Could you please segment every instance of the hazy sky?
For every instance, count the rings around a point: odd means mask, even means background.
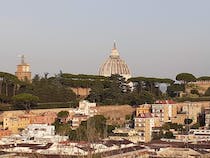
[[[131,71],[133,76],[164,77],[174,78],[178,72],[190,72],[197,76],[210,75],[210,0],[0,0],[0,71],[4,71],[12,73],[16,72],[16,66],[19,62],[18,54],[25,54],[27,58],[27,62],[31,64],[31,69],[33,74],[38,73],[49,72],[52,76],[60,71],[77,74],[81,73],[90,74],[98,74],[99,67],[109,55],[113,44],[113,40],[117,40],[117,46],[121,56],[127,63]]]

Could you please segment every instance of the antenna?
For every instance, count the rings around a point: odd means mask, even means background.
[[[19,58],[21,58],[21,64],[25,64],[25,56],[23,55],[18,55]]]
[[[113,49],[116,49],[116,40],[114,40],[114,44]]]
[[[113,57],[117,58],[116,57],[118,58],[119,57],[119,53],[116,47],[116,41],[114,39],[114,44],[112,49],[111,50],[111,55],[109,56]]]
[[[21,57],[21,64],[25,64],[25,56],[23,54]]]

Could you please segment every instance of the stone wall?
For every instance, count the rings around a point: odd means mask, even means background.
[[[132,115],[132,114],[135,110],[135,108],[130,107],[132,106],[126,105],[108,105],[106,106],[98,106],[97,108],[98,114],[103,115],[107,118],[108,124],[114,124],[123,125],[125,123],[125,119],[126,115]]]
[[[0,122],[3,121],[3,117],[10,116],[18,116],[26,114],[26,111],[24,110],[16,110],[12,111],[7,111],[1,112],[0,117]],[[30,113],[38,114],[46,112],[55,112],[57,113],[61,111],[70,111],[73,109],[71,108],[59,108],[55,109],[39,109],[31,110]]]
[[[210,81],[199,81],[195,82],[191,82],[187,84],[189,85],[186,86],[186,92],[189,93],[191,93],[189,92],[193,89],[197,89],[199,93],[204,94],[206,90],[210,87]]]
[[[98,116],[99,115],[103,115],[106,117],[109,124],[114,124],[123,125],[125,122],[125,116],[127,115],[131,115],[135,110],[136,109],[128,105],[108,105],[106,106],[98,106],[96,107]],[[55,112],[57,113],[61,111],[71,111],[74,109],[70,108],[59,108],[55,109],[38,109],[32,110],[29,112],[36,114],[47,112]],[[10,116],[19,116],[27,113],[26,112],[25,110],[16,110],[14,111],[6,111],[1,113],[0,116],[0,121],[2,121],[4,117],[9,115]]]

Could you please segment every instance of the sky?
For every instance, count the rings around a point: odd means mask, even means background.
[[[117,45],[121,58],[125,60],[132,72],[132,76],[161,77],[174,78],[178,73],[185,72],[191,73],[198,77],[210,74],[210,0],[0,0],[0,71],[12,73],[16,72],[16,65],[20,63],[20,58],[17,56],[25,54],[27,63],[31,64],[31,70],[33,74],[41,74],[48,72],[52,75],[57,74],[61,70],[66,73],[79,74],[93,74],[97,75],[100,66],[109,56],[114,40],[116,40]]]

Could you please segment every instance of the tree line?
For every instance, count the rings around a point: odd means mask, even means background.
[[[176,81],[180,81],[178,83],[171,79],[167,78],[136,77],[131,78],[127,81],[121,76],[117,75],[113,75],[110,77],[106,77],[94,75],[87,75],[81,74],[77,75],[65,73],[61,73],[56,75],[52,77],[48,77],[47,73],[44,77],[35,75],[31,83],[27,82],[20,81],[17,77],[11,74],[4,72],[0,72],[0,102],[7,104],[12,104],[16,106],[20,106],[30,108],[28,102],[31,102],[31,105],[36,105],[38,102],[41,103],[67,102],[76,101],[80,99],[75,95],[71,89],[71,87],[79,87],[90,88],[91,90],[90,94],[85,99],[89,100],[89,101],[98,103],[100,105],[111,105],[122,104],[137,105],[145,103],[152,103],[158,99],[172,99],[177,97],[178,92],[185,91],[185,87],[187,83],[197,81],[210,81],[210,77],[206,76],[201,77],[197,78],[192,74],[188,73],[181,73],[176,76]],[[165,84],[167,88],[166,93],[160,90],[160,84]],[[206,95],[210,96],[210,89],[207,89]],[[197,91],[192,91],[192,93],[197,93]],[[31,97],[35,98],[30,101]],[[25,97],[26,102],[23,102]]]

